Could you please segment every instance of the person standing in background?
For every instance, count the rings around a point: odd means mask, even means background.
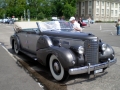
[[[119,18],[116,24],[117,31],[117,35],[120,35],[120,20]]]
[[[90,28],[90,23],[91,19],[89,16],[88,21],[88,25]]]
[[[65,21],[65,17],[63,15],[60,19],[60,21]]]
[[[83,20],[82,22],[82,18],[79,18],[78,22],[80,25],[80,27],[84,27],[82,25]]]
[[[79,23],[75,20],[75,17],[71,17],[69,20],[72,24],[75,32],[76,31],[82,32],[82,28],[81,28]]]

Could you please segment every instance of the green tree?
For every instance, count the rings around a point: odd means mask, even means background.
[[[5,12],[5,10],[1,8],[0,9],[0,18],[4,18]]]
[[[70,4],[66,3],[64,6],[63,10],[62,11],[64,15],[67,19],[70,17],[75,15],[76,9],[76,8],[71,6]]]
[[[59,17],[63,16],[63,15],[67,18],[69,18],[69,16],[75,15],[76,11],[76,4],[77,0],[51,0],[52,4],[52,11],[53,9],[52,15],[55,15]]]
[[[27,13],[27,9],[31,10],[30,11],[30,17],[36,19],[34,18],[39,19],[40,19],[40,14],[42,14],[41,18],[42,17],[49,18],[53,16],[55,16],[60,17],[64,15],[67,18],[71,17],[69,16],[74,16],[76,12],[76,4],[77,0],[0,0],[0,5],[1,9],[0,10],[0,15],[1,13],[0,17],[2,17],[5,12],[6,16],[9,16],[10,17],[14,15],[15,16],[19,18],[24,15],[24,9]]]
[[[41,11],[40,14],[39,12],[37,16],[38,20],[41,20],[45,18],[45,16]]]
[[[6,16],[10,17],[14,16],[20,18],[23,14],[23,12],[26,7],[26,1],[24,0],[6,0],[7,5],[6,10]]]

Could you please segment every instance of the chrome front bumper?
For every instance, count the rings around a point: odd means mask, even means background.
[[[89,64],[91,63],[87,64],[89,65],[87,66],[76,68],[69,69],[69,73],[70,75],[74,75],[79,74],[86,73],[90,74],[91,71],[93,71],[105,68],[109,67],[117,62],[117,59],[113,59],[113,60],[108,59],[108,61],[103,63],[92,65]]]

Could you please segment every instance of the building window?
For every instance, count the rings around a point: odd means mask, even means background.
[[[91,8],[89,8],[89,14],[91,14]]]
[[[114,8],[114,3],[111,3],[111,7]]]
[[[115,4],[115,8],[118,8],[118,4],[116,2]]]
[[[100,6],[99,5],[99,1],[96,1],[96,5]]]
[[[96,14],[99,14],[99,8],[96,9]]]
[[[92,6],[92,2],[90,0],[89,2],[89,6]]]
[[[84,14],[84,9],[82,9],[82,14]]]
[[[114,11],[112,9],[111,12],[111,16],[113,16]]]
[[[82,2],[82,6],[84,6],[84,2]]]
[[[117,16],[117,10],[115,10],[115,16]]]
[[[108,8],[106,14],[109,15],[109,10]]]
[[[101,14],[104,14],[104,10],[103,8]]]
[[[109,2],[105,3],[107,4],[107,7],[109,7]]]
[[[102,6],[104,6],[104,1],[102,1]]]

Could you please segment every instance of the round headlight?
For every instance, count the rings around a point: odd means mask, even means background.
[[[107,45],[106,44],[102,44],[102,49],[104,52],[107,48]]]
[[[78,52],[79,54],[83,54],[84,53],[84,49],[83,46],[79,46],[78,48]]]

